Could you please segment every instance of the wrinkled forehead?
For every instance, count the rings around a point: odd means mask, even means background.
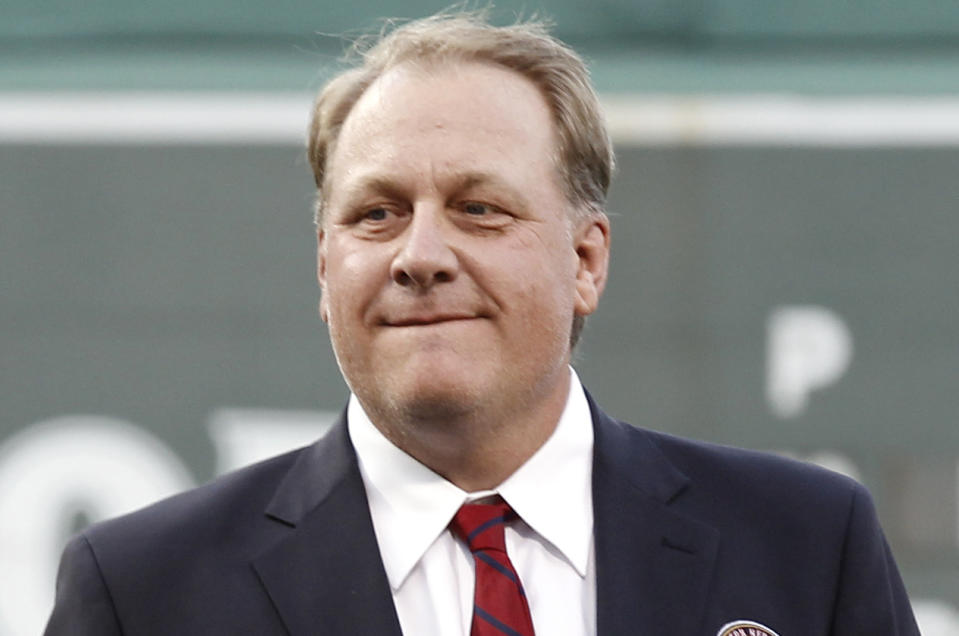
[[[327,196],[349,170],[349,164],[366,153],[380,151],[388,139],[393,149],[406,142],[411,146],[425,136],[467,130],[478,145],[494,147],[498,145],[512,153],[523,152],[528,161],[543,159],[551,164],[553,176],[557,184],[562,184],[556,127],[550,105],[538,86],[518,72],[493,63],[461,60],[415,60],[394,65],[379,75],[357,100],[344,121],[328,156],[323,189]]]
[[[517,108],[512,115],[519,118],[542,116],[547,122],[555,138],[555,123],[550,103],[538,86],[530,79],[517,71],[492,62],[458,59],[436,59],[428,58],[407,61],[391,66],[378,75],[357,100],[344,122],[343,130],[347,129],[358,114],[387,113],[399,106],[396,100],[417,101],[435,116],[441,114],[444,101],[466,95],[478,106],[505,101],[527,106],[527,108]],[[483,113],[481,109],[470,109],[468,102],[463,116],[476,116]],[[428,99],[419,99],[425,94]]]
[[[557,136],[550,106],[538,87],[523,75],[494,64],[473,62],[459,62],[455,64],[434,64],[406,63],[392,67],[376,79],[357,100],[339,131],[336,143],[328,156],[326,175],[330,179],[343,174],[343,166],[337,164],[387,145],[394,148],[406,142],[411,146],[422,137],[459,133],[458,141],[478,149],[482,147],[500,147],[504,155],[524,152],[528,161],[548,160],[554,163],[557,157]]]

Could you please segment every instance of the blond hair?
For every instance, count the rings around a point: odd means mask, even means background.
[[[550,108],[558,140],[557,168],[568,199],[580,214],[603,213],[614,164],[613,150],[587,68],[581,58],[570,48],[550,35],[544,22],[529,21],[502,27],[489,25],[485,12],[443,13],[387,29],[376,38],[361,39],[354,44],[354,53],[360,57],[360,65],[341,73],[328,82],[315,101],[309,129],[308,156],[318,190],[315,221],[322,221],[328,163],[342,126],[355,105],[370,85],[391,68],[404,63],[486,62],[514,71],[530,80],[540,89]]]

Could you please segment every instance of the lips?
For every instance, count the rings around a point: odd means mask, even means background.
[[[440,314],[428,314],[401,316],[393,318],[389,318],[384,321],[385,325],[393,327],[405,327],[426,326],[451,322],[470,320],[480,317],[471,313],[442,313]]]

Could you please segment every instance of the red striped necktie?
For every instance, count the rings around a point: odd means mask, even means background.
[[[451,530],[468,545],[475,561],[475,580],[474,611],[472,619],[471,636],[535,636],[526,596],[518,576],[506,552],[504,532],[505,524],[517,516],[510,506],[500,499],[496,504],[464,504],[458,511],[450,525]]]

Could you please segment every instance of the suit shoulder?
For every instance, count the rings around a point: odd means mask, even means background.
[[[275,490],[296,460],[307,449],[301,448],[268,459],[220,476],[205,484],[166,498],[124,515],[94,524],[82,532],[93,547],[133,544],[139,541],[153,542],[168,540],[180,543],[188,534],[197,537],[223,535],[223,530],[239,520],[261,517]]]
[[[844,508],[851,505],[853,499],[860,497],[871,498],[865,488],[852,478],[814,464],[764,451],[752,450],[680,437],[661,432],[635,429],[637,434],[646,435],[671,463],[689,478],[694,490],[700,490],[714,497],[746,499],[752,498],[757,504],[788,502],[792,505],[805,505],[810,509],[827,504]]]

